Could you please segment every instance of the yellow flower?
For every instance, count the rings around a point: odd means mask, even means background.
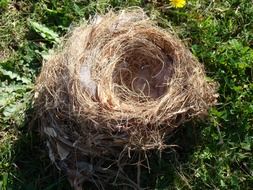
[[[172,6],[176,8],[181,8],[185,6],[186,2],[186,0],[170,0],[171,7]]]

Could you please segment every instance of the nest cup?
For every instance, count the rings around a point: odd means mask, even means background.
[[[49,151],[49,156],[59,169],[64,171],[68,176],[71,183],[75,189],[82,189],[82,184],[86,181],[93,182],[98,189],[104,189],[107,184],[130,186],[134,189],[140,189],[139,174],[135,180],[131,179],[123,169],[139,160],[151,150],[161,150],[167,147],[164,143],[167,135],[182,123],[194,117],[204,116],[209,107],[216,103],[216,83],[206,80],[204,68],[175,35],[156,26],[141,9],[126,10],[115,13],[111,11],[105,15],[94,17],[89,24],[77,27],[66,37],[66,41],[60,49],[43,65],[41,73],[37,80],[35,104],[37,117],[40,122],[41,134],[45,137]]]

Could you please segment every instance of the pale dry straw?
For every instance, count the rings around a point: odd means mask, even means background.
[[[82,189],[82,182],[89,181],[94,183],[98,189],[104,189],[109,184],[128,186],[140,190],[140,164],[148,165],[146,154],[150,150],[163,150],[166,146],[164,142],[167,135],[184,122],[194,117],[200,117],[206,114],[209,107],[215,104],[217,96],[216,91],[217,86],[215,82],[207,81],[203,67],[175,35],[156,26],[141,9],[121,11],[117,13],[110,12],[103,16],[96,16],[89,24],[76,27],[67,37],[62,49],[57,52],[45,63],[37,80],[35,105],[37,117],[40,122],[41,132],[46,139],[49,150],[49,156],[58,168],[66,172],[72,185],[77,189]],[[124,170],[128,165],[135,164],[137,159],[137,180],[131,180]]]

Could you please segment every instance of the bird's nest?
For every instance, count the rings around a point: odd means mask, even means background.
[[[209,107],[215,104],[216,98],[216,83],[207,81],[203,67],[191,53],[173,33],[159,28],[145,15],[143,11],[139,10],[127,10],[116,13],[110,12],[103,16],[97,16],[88,24],[77,27],[68,35],[62,49],[53,55],[43,66],[40,75],[37,79],[35,105],[37,117],[40,122],[41,132],[47,140],[50,157],[57,167],[66,173],[75,189],[82,189],[82,182],[87,181],[93,182],[99,189],[104,189],[106,184],[129,185],[135,189],[139,189],[139,173],[136,181],[130,179],[123,169],[139,160],[150,150],[163,150],[166,146],[164,142],[167,134],[184,122],[192,118],[204,115]]]

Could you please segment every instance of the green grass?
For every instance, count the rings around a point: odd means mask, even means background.
[[[131,6],[142,6],[150,16],[154,20],[163,28],[173,28],[184,42],[205,66],[208,76],[219,82],[219,104],[210,111],[208,120],[204,122],[194,122],[186,124],[172,137],[168,139],[168,143],[180,145],[175,151],[168,150],[160,161],[155,154],[150,160],[152,170],[151,174],[144,174],[144,181],[152,181],[156,189],[242,189],[253,189],[253,71],[253,8],[251,0],[223,0],[211,1],[189,0],[186,7],[182,9],[168,8],[168,1],[159,1],[160,3],[136,0],[121,1],[117,0],[101,0],[97,1],[69,0],[42,0],[38,1],[26,0],[13,1],[7,0],[0,0],[0,138],[0,190],[18,189],[37,190],[70,189],[64,175],[59,173],[49,161],[44,144],[38,140],[37,134],[29,131],[30,122],[33,118],[32,101],[34,81],[40,70],[43,58],[47,56],[50,49],[56,45],[60,36],[64,35],[71,27],[97,13],[105,13],[110,8],[120,9]]]

